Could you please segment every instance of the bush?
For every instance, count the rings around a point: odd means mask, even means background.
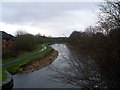
[[[18,35],[16,38],[15,42],[15,46],[16,50],[25,51],[29,51],[33,50],[36,46],[36,44],[37,44],[34,36],[30,34],[26,34],[22,35]]]
[[[99,66],[101,68],[101,72],[103,76],[104,80],[106,80],[106,83],[108,87],[118,87],[120,85],[119,81],[120,81],[119,75],[120,77],[120,70],[119,72],[120,64],[120,29],[118,28],[114,29],[112,29],[109,33],[108,35],[105,35],[101,33],[94,33],[90,35],[86,32],[73,32],[69,38],[69,44],[73,45],[73,46],[77,47],[80,53],[82,52],[82,53],[90,55],[95,61]]]

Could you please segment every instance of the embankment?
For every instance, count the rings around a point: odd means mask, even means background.
[[[35,59],[31,61],[26,64],[22,65],[18,71],[21,72],[28,72],[32,71],[43,68],[44,67],[50,64],[56,59],[58,55],[58,51],[57,51],[53,49],[52,49],[49,53],[44,56],[40,58]]]
[[[11,74],[9,72],[5,71],[7,75],[7,79],[6,80],[2,82],[2,90],[12,90],[13,86],[13,78]]]

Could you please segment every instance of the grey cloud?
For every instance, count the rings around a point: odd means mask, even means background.
[[[51,18],[58,17],[63,15],[65,11],[78,10],[82,10],[95,9],[97,5],[97,3],[87,2],[79,2],[81,3],[76,2],[72,3],[74,2],[44,2],[46,3],[42,2],[7,2],[5,3],[6,2],[2,3],[2,18],[4,22],[9,23],[19,23],[36,22],[46,22],[50,20]]]

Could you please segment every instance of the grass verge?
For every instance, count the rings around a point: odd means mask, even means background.
[[[7,75],[5,71],[2,71],[2,81],[6,80],[7,79]]]
[[[35,50],[31,51],[32,52],[22,51],[21,54],[15,57],[11,57],[8,59],[3,59],[2,62],[4,64],[15,60],[21,58],[30,54],[39,50],[41,50],[44,45],[37,45]]]
[[[1,74],[0,75],[2,78],[1,82],[2,81],[3,81],[7,79],[7,73],[6,75],[5,70],[7,70],[11,73],[13,74],[17,73],[18,70],[21,66],[22,65],[27,63],[31,61],[32,60],[37,59],[35,58],[40,58],[41,56],[41,58],[45,56],[47,54],[52,50],[52,47],[48,46],[50,45],[45,44],[41,46],[39,44],[35,50],[29,53],[24,54],[18,57],[20,58],[30,54],[31,53],[35,52],[41,49],[42,49],[42,47],[46,46],[47,48],[47,49],[41,52],[37,53],[34,55],[27,58],[25,58],[25,59],[15,63],[10,64],[6,66],[3,66],[2,69],[2,77]],[[18,59],[18,58],[17,57],[17,59]],[[1,78],[0,77],[0,79],[1,79]]]
[[[11,73],[13,74],[17,72],[17,71],[20,67],[20,66],[29,62],[34,59],[38,58],[39,57],[44,57],[44,55],[45,55],[51,51],[52,49],[52,47],[48,46],[47,45],[47,49],[41,52],[27,58],[18,62],[12,64],[6,65],[8,66],[3,66],[3,70],[7,70]]]

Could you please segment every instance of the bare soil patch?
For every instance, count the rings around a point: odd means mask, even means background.
[[[22,65],[18,71],[19,72],[28,72],[40,69],[50,64],[56,59],[58,55],[58,51],[57,51],[53,49],[49,52],[49,53],[44,56],[45,57],[35,59],[31,61],[26,64]]]

